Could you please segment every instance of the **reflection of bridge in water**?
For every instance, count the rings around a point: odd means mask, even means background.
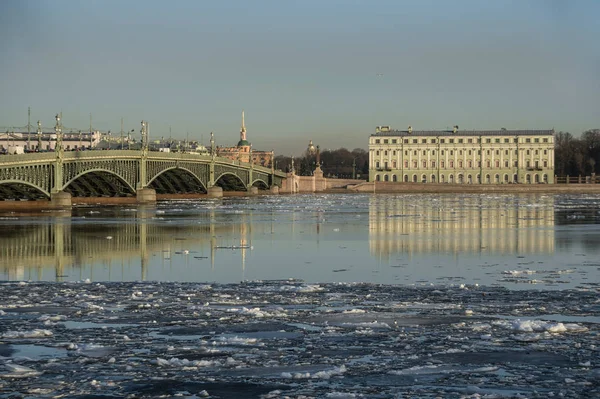
[[[57,282],[63,280],[67,269],[75,270],[89,267],[92,274],[94,265],[102,264],[115,267],[124,262],[139,266],[138,279],[146,280],[151,256],[155,256],[160,253],[163,262],[169,262],[175,253],[182,253],[188,248],[209,247],[209,253],[200,257],[209,259],[213,270],[219,246],[234,247],[240,250],[242,269],[245,268],[246,250],[250,245],[252,232],[251,221],[245,215],[241,216],[239,222],[219,224],[213,222],[214,215],[207,219],[205,224],[169,223],[149,219],[137,219],[133,216],[129,219],[79,223],[77,218],[72,219],[68,212],[63,216],[32,219],[31,223],[15,224],[0,230],[0,273],[10,280],[42,280],[42,273],[54,269]],[[221,236],[232,237],[223,243]],[[190,253],[190,257],[204,253]]]
[[[482,196],[440,196],[433,202],[422,203],[419,196],[401,197],[372,197],[369,216],[370,236],[370,251],[373,255],[386,258],[393,254],[430,253],[467,253],[502,254],[553,253],[555,243],[554,226],[555,222],[553,197],[537,196],[536,201],[521,204],[508,202],[508,198],[490,198]]]

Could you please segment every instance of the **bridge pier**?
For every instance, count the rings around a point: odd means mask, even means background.
[[[59,192],[52,193],[51,196],[51,201],[52,207],[61,208],[70,208],[72,204],[72,197],[70,193],[62,191],[57,191]]]
[[[270,189],[270,193],[275,195],[279,194],[279,187],[275,185],[272,185]]]
[[[258,187],[252,186],[250,187],[248,187],[247,191],[248,195],[257,195],[259,190],[258,191]]]
[[[148,204],[155,203],[156,201],[156,192],[154,189],[146,188],[141,188],[143,189],[138,189],[136,192],[136,199],[138,204]]]
[[[213,187],[209,187],[207,191],[208,197],[213,198],[219,198],[223,197],[223,190],[221,187],[217,186],[211,186]]]

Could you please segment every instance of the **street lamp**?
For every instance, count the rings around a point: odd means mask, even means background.
[[[38,140],[37,148],[38,152],[41,151],[42,141],[42,132],[41,121],[38,120],[37,125],[38,125],[37,132],[37,142]]]

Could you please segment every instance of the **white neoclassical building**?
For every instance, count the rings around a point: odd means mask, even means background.
[[[413,183],[497,184],[521,183],[525,184],[554,183],[554,130],[510,130],[462,131],[456,126],[450,131],[416,131],[409,126],[407,130],[394,130],[387,126],[379,126],[369,140],[369,181],[383,181]]]

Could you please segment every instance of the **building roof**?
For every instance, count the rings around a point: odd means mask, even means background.
[[[250,146],[251,144],[246,140],[241,140],[237,143],[237,147]]]
[[[383,137],[396,136],[405,137],[418,136],[416,137],[425,136],[445,136],[449,137],[454,136],[533,136],[554,135],[554,129],[549,130],[485,130],[481,131],[475,130],[459,130],[454,133],[453,131],[441,130],[418,131],[414,130],[410,132],[407,130],[394,130],[382,131],[371,134],[372,137]]]

